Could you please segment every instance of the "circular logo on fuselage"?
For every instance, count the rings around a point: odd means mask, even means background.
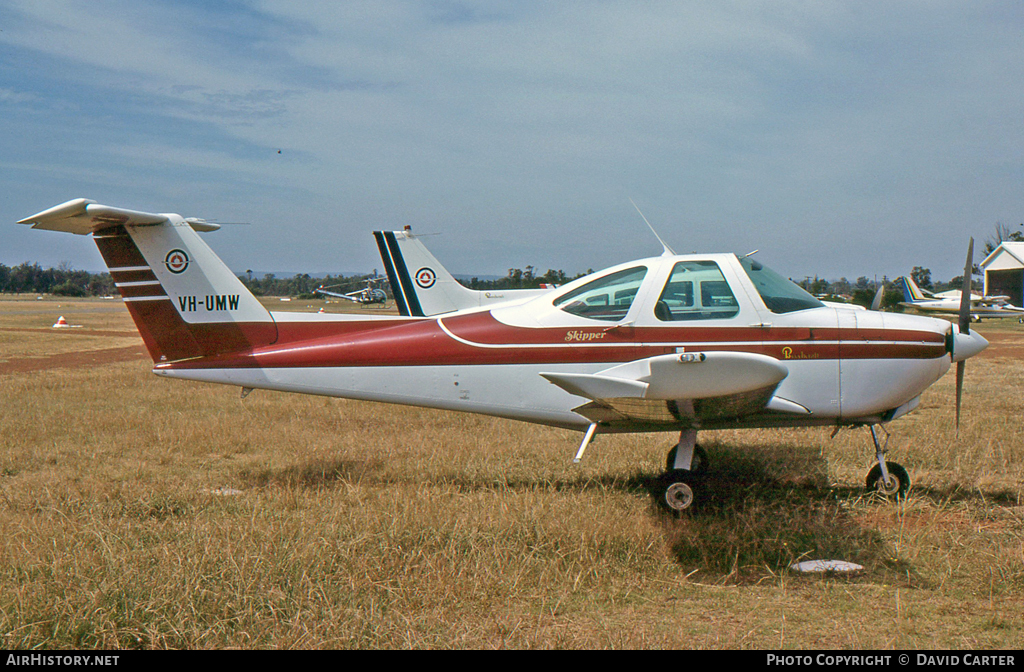
[[[168,270],[175,274],[179,274],[185,271],[189,264],[189,258],[186,252],[180,249],[174,249],[167,253],[164,262]]]
[[[423,267],[416,272],[415,277],[416,282],[422,289],[427,289],[433,286],[436,281],[436,276],[434,271],[428,267]]]

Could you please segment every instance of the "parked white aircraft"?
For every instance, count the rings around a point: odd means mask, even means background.
[[[987,341],[969,328],[968,301],[963,303],[958,325],[934,318],[831,308],[756,261],[731,254],[666,255],[619,264],[525,300],[428,317],[271,313],[250,293],[194,230],[215,228],[174,214],[143,213],[75,199],[20,221],[36,228],[92,235],[154,361],[154,373],[161,376],[239,386],[467,411],[583,431],[577,460],[596,433],[671,431],[679,434],[653,495],[660,506],[677,513],[690,507],[699,491],[708,456],[695,442],[700,429],[829,426],[869,426],[878,463],[868,474],[867,487],[900,497],[910,484],[906,469],[886,459],[874,428],[915,410],[923,392],[957,362],[957,415],[958,419],[965,360],[987,347]],[[973,240],[966,261],[970,274]]]
[[[910,276],[901,276],[900,281],[905,299],[900,305],[922,312],[950,315],[959,315],[964,291],[952,290],[936,294],[920,289]],[[968,292],[970,299],[970,316],[976,320],[987,317],[1009,317],[1020,318],[1024,317],[1024,308],[1020,308],[1008,303],[1009,296],[982,296]]]
[[[539,289],[472,290],[459,283],[452,275],[428,250],[420,237],[413,235],[410,225],[399,231],[375,231],[374,235],[400,315],[421,317],[437,315],[535,297],[548,291],[553,287],[543,287]]]

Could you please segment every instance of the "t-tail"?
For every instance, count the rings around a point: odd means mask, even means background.
[[[101,205],[86,199],[75,199],[19,221],[40,229],[92,235],[154,362],[159,363],[245,351],[276,342],[278,335],[277,327],[271,315],[200,237],[197,232],[217,230],[219,225],[170,213],[147,213]]]
[[[467,288],[458,282],[451,274],[429,251],[420,239],[412,234],[410,226],[401,231],[374,231],[378,247],[397,306],[402,315],[423,317],[437,315],[529,298],[550,291],[551,288],[478,291]]]

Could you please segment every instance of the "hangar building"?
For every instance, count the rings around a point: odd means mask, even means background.
[[[988,296],[997,295],[1005,295],[1009,297],[1009,302],[1015,306],[1024,306],[1024,242],[1014,242],[1004,241],[978,265],[984,275],[984,294]]]

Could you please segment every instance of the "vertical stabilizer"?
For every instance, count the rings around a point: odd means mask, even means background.
[[[913,279],[909,276],[900,276],[905,302],[912,303],[929,300],[931,297],[921,290]]]
[[[452,312],[481,305],[476,292],[463,286],[442,266],[421,241],[408,230],[388,232],[374,232],[378,246],[394,296],[401,312],[413,316],[428,316]]]
[[[551,288],[484,291],[471,290],[459,283],[451,274],[429,251],[420,239],[408,227],[401,231],[378,231],[374,234],[395,300],[401,314],[408,316],[432,316],[533,297],[548,292]]]
[[[20,221],[36,228],[93,235],[100,252],[154,362],[163,362],[242,351],[276,342],[277,328],[270,314],[199,236],[193,228],[193,222],[175,214],[154,214],[103,206],[84,199],[76,199]],[[204,230],[213,230],[216,225],[197,223]]]

